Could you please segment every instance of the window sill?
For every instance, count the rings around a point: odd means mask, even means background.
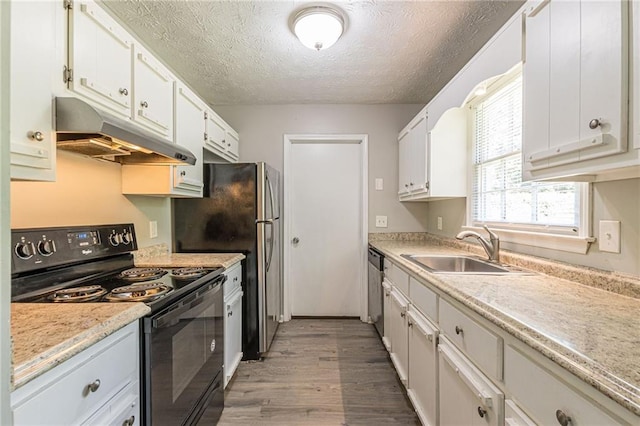
[[[592,237],[584,237],[541,233],[507,229],[496,227],[491,227],[491,230],[495,232],[499,237],[501,242],[517,244],[562,251],[581,254],[587,254],[590,245],[597,240]],[[486,232],[483,228],[474,226],[464,226],[463,230],[472,230],[484,235]]]

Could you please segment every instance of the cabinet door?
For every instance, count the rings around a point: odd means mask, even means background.
[[[564,168],[557,171],[547,169],[625,152],[627,148],[626,120],[628,97],[626,70],[628,51],[626,47],[628,2],[619,1],[599,2],[584,1],[566,2],[553,0],[548,2],[536,2],[528,9],[525,25],[524,100],[524,122],[523,157],[526,180],[535,177],[547,178],[571,174],[571,168]]]
[[[206,115],[206,127],[205,148],[216,154],[225,154],[227,150],[226,141],[226,127],[224,122],[216,113],[209,109]]]
[[[174,90],[174,78],[167,68],[165,67],[147,51],[139,45],[135,45],[134,50],[135,54],[134,59],[134,121],[169,141],[173,141],[174,104],[173,100]]]
[[[102,9],[93,2],[86,2],[75,2],[70,12],[69,27],[69,44],[68,48],[70,62],[69,66],[73,72],[73,77],[69,83],[69,88],[121,116],[131,117],[132,77],[132,37]]]
[[[410,158],[410,140],[412,136],[410,132],[406,132],[400,135],[398,142],[398,156],[399,162],[398,173],[399,171],[398,180],[398,194],[401,195],[407,194],[409,191],[410,171],[411,167]]]
[[[173,166],[173,188],[193,192],[202,197],[203,180],[202,153],[205,128],[205,114],[206,108],[203,102],[190,90],[182,82],[176,82],[175,87],[175,142],[191,151],[196,157],[196,165]]]
[[[231,380],[242,358],[242,302],[243,292],[238,290],[226,305],[225,330],[225,342],[224,387]]]
[[[408,388],[407,392],[421,421],[425,425],[433,426],[438,424],[437,407],[437,350],[436,350],[438,334],[437,328],[430,323],[426,318],[414,310],[407,312],[409,331],[409,347]]]
[[[409,190],[413,193],[422,193],[428,191],[428,186],[429,166],[427,160],[428,151],[427,142],[427,118],[426,114],[422,114],[418,121],[414,124],[411,131],[410,148],[410,165]]]
[[[10,159],[12,179],[54,181],[55,177],[55,142],[52,119],[52,81],[55,62],[55,40],[56,36],[55,11],[57,4],[52,2],[16,1],[10,3],[11,44],[9,53],[11,90],[10,103]]]
[[[442,336],[438,347],[439,379],[439,416],[441,425],[487,425],[496,426],[504,424],[504,394],[492,383]]]
[[[226,132],[227,154],[232,162],[236,162],[239,158],[239,137],[237,133],[231,128],[226,128]]]
[[[398,375],[402,383],[407,387],[408,353],[408,330],[406,314],[408,307],[408,302],[401,293],[394,288],[391,293],[390,321],[391,329],[391,340],[392,344],[391,359],[396,369]]]

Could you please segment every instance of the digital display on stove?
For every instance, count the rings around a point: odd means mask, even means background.
[[[75,232],[67,234],[69,244],[71,248],[84,248],[94,246],[100,243],[99,235],[97,231],[84,231],[80,232]]]

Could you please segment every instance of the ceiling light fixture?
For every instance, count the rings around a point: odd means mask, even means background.
[[[344,30],[344,17],[337,9],[327,6],[313,6],[303,9],[297,13],[293,22],[293,31],[303,45],[311,49],[319,51],[330,47],[339,39]]]

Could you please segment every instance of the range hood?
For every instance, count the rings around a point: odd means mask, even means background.
[[[100,110],[77,98],[69,97],[57,97],[55,101],[56,105],[56,118],[57,148],[125,164],[161,165],[174,164],[188,164],[195,165],[196,157],[188,150],[180,146],[164,141],[153,135],[138,128],[131,123],[124,119],[116,117],[104,111]]]

